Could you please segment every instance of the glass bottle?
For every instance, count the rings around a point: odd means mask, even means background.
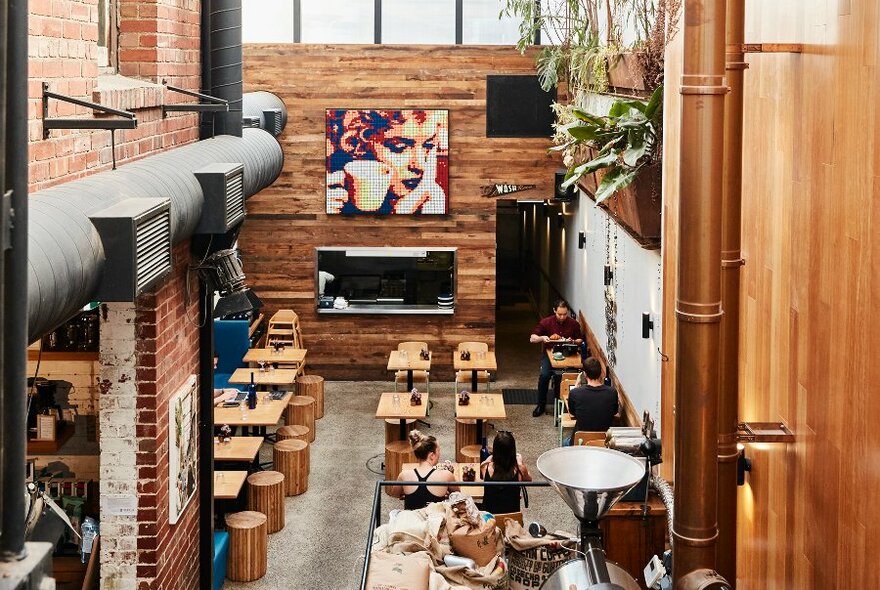
[[[256,386],[254,380],[254,374],[252,371],[250,375],[251,378],[250,383],[248,386],[247,400],[248,408],[252,410],[256,408],[257,404],[257,399]]]

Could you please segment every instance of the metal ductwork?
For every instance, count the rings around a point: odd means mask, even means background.
[[[195,174],[203,190],[205,201],[200,220],[194,233],[201,234],[220,234],[225,233],[243,221],[245,216],[245,204],[243,170],[243,165],[235,163],[216,163],[196,171]]]
[[[210,32],[210,69],[211,95],[229,101],[229,112],[215,114],[215,133],[242,136],[242,98],[243,88],[242,15],[241,0],[212,0],[209,10]]]
[[[242,112],[244,118],[250,120],[256,117],[259,121],[258,126],[278,137],[283,131],[287,124],[288,116],[286,107],[280,98],[275,94],[265,91],[248,92],[243,95]]]
[[[105,270],[105,252],[99,233],[88,217],[128,198],[149,198],[170,199],[172,244],[191,237],[200,219],[205,201],[203,190],[194,172],[216,163],[240,162],[244,167],[243,188],[245,197],[249,197],[272,183],[280,175],[283,159],[281,147],[271,135],[261,130],[247,129],[242,137],[221,136],[164,152],[121,167],[34,193],[30,197],[28,304],[29,341],[34,341],[73,315],[94,298]]]

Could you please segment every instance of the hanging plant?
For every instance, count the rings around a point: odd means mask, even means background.
[[[604,173],[595,193],[595,203],[600,203],[632,183],[641,169],[660,160],[662,116],[662,85],[656,88],[648,101],[634,100],[616,100],[606,116],[597,116],[578,108],[571,108],[570,112],[576,121],[557,127],[557,139],[564,142],[551,149],[564,152],[564,160],[568,160],[568,171],[562,187],[568,189],[585,175],[602,170]],[[585,145],[594,156],[586,162],[578,163],[577,151],[582,153]]]

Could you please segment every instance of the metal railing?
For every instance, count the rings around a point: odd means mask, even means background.
[[[423,482],[403,481],[387,481],[383,480],[377,482],[375,488],[369,528],[365,550],[364,563],[361,579],[360,589],[365,590],[371,557],[371,550],[374,540],[374,534],[381,521],[382,501],[383,488],[390,486],[433,486],[442,485],[446,486],[453,485],[463,488],[470,487],[483,487],[513,485],[528,487],[550,487],[550,483],[544,480],[524,482],[490,481],[473,481],[439,482],[427,481]]]

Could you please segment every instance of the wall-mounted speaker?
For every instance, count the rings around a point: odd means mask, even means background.
[[[555,172],[554,185],[554,194],[553,196],[554,200],[564,202],[569,202],[573,200],[577,194],[577,190],[575,184],[569,187],[564,189],[562,187],[567,171],[564,169],[560,169]]]

